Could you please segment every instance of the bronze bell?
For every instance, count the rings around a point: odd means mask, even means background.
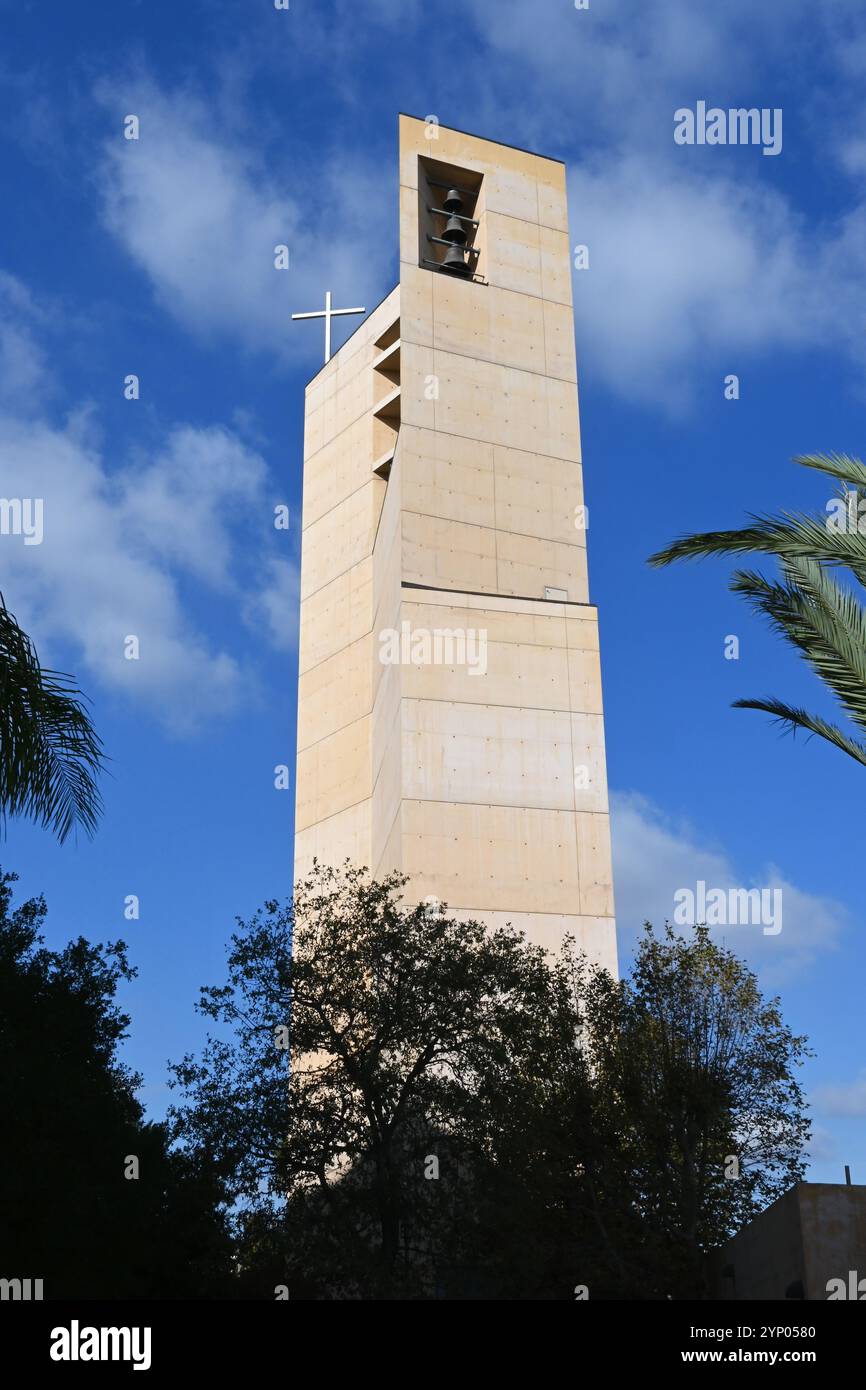
[[[466,241],[466,233],[464,225],[458,216],[451,216],[448,220],[442,235],[443,239],[459,245],[465,245]]]
[[[470,268],[465,262],[463,249],[458,244],[452,244],[448,249],[441,264],[443,269],[453,273],[464,275],[470,272]]]
[[[450,213],[461,212],[463,208],[463,200],[457,189],[450,189],[443,201],[443,208]]]

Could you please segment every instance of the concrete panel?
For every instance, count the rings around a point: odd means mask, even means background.
[[[560,619],[564,621],[568,615],[589,615],[595,622],[598,611],[591,605],[578,606],[548,599],[530,599],[493,592],[461,591],[456,599],[454,590],[436,590],[424,591],[404,582],[405,601],[453,606],[456,602],[461,606],[474,609],[485,609],[505,615],[516,614],[522,617],[536,617],[549,620]]]
[[[435,428],[439,431],[462,436],[467,439],[494,442],[498,426],[492,417],[491,402],[499,403],[503,369],[494,364],[458,355],[434,351],[433,369],[439,383],[439,397],[435,404]]]
[[[617,957],[615,924],[612,918],[592,918],[578,915],[530,912],[481,911],[459,905],[449,905],[449,915],[459,920],[477,920],[492,928],[510,925],[523,933],[527,940],[555,956],[559,951],[566,935],[574,939],[576,951],[584,952],[590,961],[616,975],[617,971]]]
[[[596,814],[580,812],[576,816],[577,851],[580,885],[580,914],[591,916],[614,916],[609,818],[606,812]]]
[[[370,720],[369,715],[341,729],[329,737],[298,753],[297,778],[296,823],[299,830],[332,817],[371,795]]]
[[[490,287],[473,283],[443,274],[427,274],[427,279],[432,282],[432,310],[430,320],[430,343],[445,351],[471,357],[490,359],[491,309]]]
[[[415,624],[429,628],[463,626],[486,630],[489,642],[520,644],[554,648],[567,646],[566,620],[560,610],[565,606],[530,602],[491,595],[456,594],[403,588],[403,617]]]
[[[368,558],[360,564],[338,576],[329,584],[302,601],[299,646],[299,671],[304,672],[371,631],[373,616],[372,560]]]
[[[567,231],[558,231],[548,227],[540,227],[539,232],[539,252],[542,286],[541,293],[544,299],[569,306],[573,303],[571,275],[572,271],[571,252]]]
[[[543,301],[491,285],[489,289],[490,301],[490,332],[486,355],[495,362],[537,374],[546,372],[546,342]]]
[[[571,650],[567,654],[569,677],[570,699],[570,708],[577,712],[601,715],[603,711],[601,682],[600,659],[598,651],[593,649]]]
[[[809,1299],[828,1299],[830,1280],[843,1280],[850,1299],[852,1287],[851,1272],[856,1272],[858,1302],[866,1300],[866,1286],[859,1283],[866,1278],[866,1185],[802,1183],[798,1187],[801,1228],[805,1260],[806,1292]],[[840,1292],[837,1284],[831,1287],[833,1292]]]
[[[531,172],[519,169],[493,166],[485,180],[487,207],[490,212],[498,213],[527,222],[538,222],[538,199],[535,169],[530,166]]]
[[[499,384],[502,395],[501,412],[496,412],[497,427],[493,441],[499,445],[580,461],[576,396],[573,384],[505,368]]]
[[[392,626],[398,624],[401,595],[402,565],[402,530],[401,485],[403,435],[399,437],[374,543],[373,566],[374,600],[373,626],[377,631],[383,626]],[[374,691],[378,681],[378,665],[373,652],[374,670]]]
[[[324,404],[319,404],[314,407],[308,409],[305,416],[303,456],[305,460],[321,450],[325,442],[324,429]]]
[[[576,382],[576,362],[573,315],[569,305],[542,300],[545,348],[545,360],[544,369],[549,376],[563,379],[572,382]]]
[[[498,529],[571,545],[584,545],[585,533],[575,528],[575,508],[583,503],[582,470],[576,462],[525,451],[494,446],[494,463],[496,482],[496,525]]]
[[[866,1275],[866,1185],[800,1182],[754,1218],[720,1249],[712,1252],[708,1261],[711,1296],[724,1300],[765,1301],[801,1297],[809,1301],[827,1301],[832,1293],[845,1301],[865,1299],[861,1281]],[[798,1285],[799,1293],[788,1292]]]
[[[542,374],[547,370],[548,335],[546,330],[544,301],[503,288],[473,284],[441,275],[434,275],[434,339],[436,348],[453,354],[492,362]]]
[[[372,813],[371,820],[371,853],[373,862],[379,863],[390,839],[392,830],[401,808],[402,794],[402,745],[399,727],[399,708],[383,748],[383,754],[378,765],[371,800]]]
[[[355,361],[355,371],[344,373],[346,380],[341,386],[338,375],[338,389],[324,401],[321,412],[321,437],[319,447],[324,447],[362,416],[368,414],[374,404],[374,376],[368,365],[373,355],[371,348],[366,355],[368,361]],[[306,457],[318,450],[314,448],[306,451]]]
[[[570,608],[566,622],[566,638],[568,647],[577,650],[587,649],[592,650],[599,650],[599,640],[597,611],[592,605],[588,605],[582,609],[576,610]]]
[[[306,461],[304,472],[303,508],[303,528],[307,527],[347,498],[371,481],[370,460],[370,419],[365,414]]]
[[[538,220],[544,226],[563,232],[568,233],[568,210],[564,168],[560,165],[549,162],[546,167],[539,170],[537,184]]]
[[[474,525],[491,527],[495,524],[493,446],[459,436],[403,427],[401,437],[403,475],[402,500],[406,511],[438,516]]]
[[[496,574],[495,533],[490,529],[423,515],[405,512],[403,516],[403,576],[405,581],[459,589],[496,590]]]
[[[402,342],[428,346],[433,346],[433,282],[440,277],[416,265],[416,256],[413,249],[411,264],[402,263],[400,269],[401,278],[400,291],[400,332]]]
[[[432,348],[404,341],[401,351],[401,424],[433,430],[435,422],[436,401],[433,393],[437,388],[434,379],[437,369]],[[441,382],[438,387],[441,394]]]
[[[568,714],[555,711],[403,699],[403,796],[414,799],[474,802],[525,807],[573,809],[573,775]]]
[[[419,899],[432,894],[450,903],[459,892],[461,906],[477,910],[578,912],[578,870],[572,813],[560,811],[445,802],[403,801],[403,870],[412,876],[412,895]]]
[[[376,689],[371,736],[371,757],[374,783],[378,778],[382,764],[392,744],[401,745],[401,702],[403,694],[403,670],[398,666],[381,664],[378,659],[379,644],[374,635],[371,652],[368,648],[368,658],[372,659]]]
[[[488,277],[491,285],[539,298],[543,297],[540,230],[536,222],[523,221],[493,212],[487,212],[487,249]],[[550,271],[550,280],[554,284],[554,273]]]
[[[375,877],[379,879],[394,871],[402,872],[402,802],[390,828],[385,846],[378,858],[373,859]]]
[[[580,435],[576,389],[573,383],[550,377],[546,378],[548,414],[548,445],[546,453],[579,462],[581,458]]]
[[[475,135],[443,126],[432,128],[422,119],[401,114],[399,121],[400,183],[417,188],[417,158],[421,155],[477,172],[490,175],[511,171],[524,174],[533,179],[540,176],[547,178],[556,177],[550,171],[561,170],[561,165],[542,156]]]
[[[493,705],[567,711],[571,708],[567,653],[564,649],[486,640],[486,630],[478,623],[445,622],[441,620],[432,628],[465,635],[467,629],[473,634],[472,641],[466,643],[467,657],[461,662],[463,651],[457,647],[458,662],[450,665],[409,665],[404,668],[402,685],[406,699],[442,700],[448,702]],[[413,630],[426,625],[415,621],[411,622]]]
[[[436,350],[432,367],[439,383],[439,398],[435,403],[435,428],[440,431],[550,456],[580,462],[576,391],[573,383]]]
[[[574,806],[577,811],[594,812],[607,812],[608,803],[605,760],[603,719],[600,714],[572,713],[571,719],[574,786]]]
[[[305,749],[369,712],[372,706],[372,674],[370,660],[370,638],[364,637],[302,674],[299,679],[298,710],[298,749]]]
[[[296,883],[311,873],[314,856],[323,864],[340,867],[347,858],[355,865],[365,865],[370,863],[370,800],[365,800],[326,820],[320,822],[296,833],[295,846],[294,878]]]
[[[303,535],[301,597],[305,599],[371,554],[384,495],[384,488],[379,479],[371,475],[369,482],[307,528]]]
[[[417,186],[410,186],[402,182],[399,191],[399,243],[401,247],[410,247],[418,242],[418,199]],[[432,250],[428,253],[432,256]]]
[[[587,601],[588,591],[585,552],[581,546],[556,543],[533,537],[497,531],[497,564],[498,586],[500,592],[543,597],[545,585],[565,590],[571,603],[582,603]]]

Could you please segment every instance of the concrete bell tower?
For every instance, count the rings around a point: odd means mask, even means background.
[[[396,867],[411,876],[410,896],[447,901],[451,914],[513,924],[549,948],[570,931],[591,957],[617,970],[597,618],[588,590],[565,171],[559,161],[402,115],[399,121],[400,281],[311,382],[306,391],[295,861],[296,880],[309,869],[313,856],[336,866],[347,857],[378,875]]]

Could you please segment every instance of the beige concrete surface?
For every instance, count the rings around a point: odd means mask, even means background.
[[[296,878],[307,872],[314,856],[338,865],[346,856],[380,874],[396,867],[411,876],[411,898],[433,897],[492,925],[509,920],[551,950],[569,933],[595,960],[617,969],[597,613],[589,601],[586,530],[575,518],[584,501],[572,311],[570,250],[564,168],[559,162],[454,130],[399,118],[399,283],[313,379],[306,393],[295,866]],[[469,280],[422,265],[436,177],[475,189],[477,275]],[[545,588],[563,591],[568,601],[545,600]]]

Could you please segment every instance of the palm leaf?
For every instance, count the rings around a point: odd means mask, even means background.
[[[866,612],[853,591],[836,582],[829,571],[845,567],[862,585],[866,585],[866,536],[857,528],[833,530],[824,519],[784,512],[776,516],[751,515],[751,525],[735,530],[709,532],[684,536],[649,558],[652,565],[663,566],[678,560],[749,552],[776,556],[781,568],[781,580],[773,583],[755,571],[737,570],[731,580],[731,589],[745,597],[754,609],[769,620],[771,627],[797,650],[836,697],[857,728],[866,734]],[[818,716],[773,698],[736,700],[735,707],[763,710],[794,733],[798,728],[827,740],[866,766],[866,746]],[[847,499],[850,486],[866,489],[866,467],[860,460],[839,454],[799,456],[796,462],[832,476],[844,484],[839,495]]]
[[[771,697],[766,699],[739,699],[733,702],[734,708],[746,708],[763,711],[772,715],[775,721],[786,727],[785,731],[794,733],[799,729],[821,737],[848,754],[866,766],[866,746],[849,737],[838,727],[803,709],[787,705],[783,702]]]
[[[801,455],[794,458],[795,463],[824,472],[841,480],[866,490],[866,466],[859,460],[846,455],[833,454],[827,455],[818,454],[814,455]]]
[[[866,585],[866,536],[854,531],[845,532],[829,530],[825,521],[802,515],[783,513],[776,517],[752,516],[753,525],[735,530],[700,533],[681,537],[669,546],[649,557],[649,563],[657,567],[665,566],[677,560],[746,553],[763,553],[775,555],[783,560],[809,559],[834,567],[848,567],[862,584]]]
[[[732,577],[730,589],[746,597],[753,609],[769,619],[771,627],[794,646],[835,694],[853,721],[866,733],[866,614],[852,594],[839,586],[817,565],[809,561],[792,561],[783,565],[784,583],[771,583],[755,572],[737,571]]]
[[[93,728],[83,700],[70,675],[41,667],[31,640],[19,626],[0,593],[0,820],[12,815],[26,817],[54,831],[62,843],[78,824],[92,836],[103,808],[97,782],[104,765],[101,741]]]

